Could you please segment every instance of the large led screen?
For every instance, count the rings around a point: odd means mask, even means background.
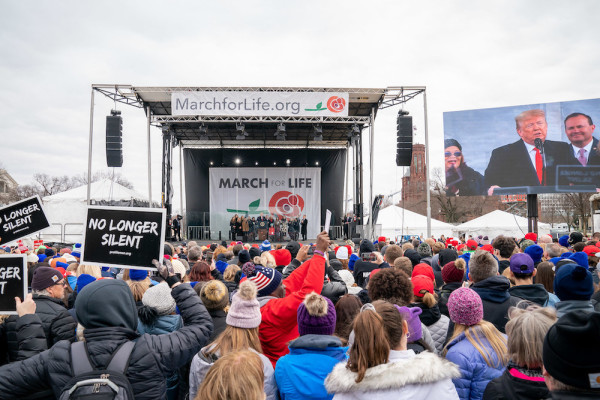
[[[600,149],[594,123],[600,120],[600,99],[583,100],[448,112],[444,112],[444,144],[445,188],[448,195],[468,196],[531,193],[583,192],[595,192],[600,186]]]

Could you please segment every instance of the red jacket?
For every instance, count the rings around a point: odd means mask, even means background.
[[[288,343],[299,336],[297,325],[297,309],[304,300],[305,296],[313,291],[320,294],[323,288],[325,271],[325,260],[322,256],[316,255],[292,272],[290,276],[283,281],[287,295],[283,298],[273,298],[261,307],[262,322],[259,328],[259,336],[264,356],[269,358],[274,367],[278,359],[289,352]]]

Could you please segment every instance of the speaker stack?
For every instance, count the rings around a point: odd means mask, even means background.
[[[122,121],[121,112],[117,110],[111,110],[111,115],[106,117],[106,149],[107,167],[122,167],[123,162],[122,143]]]
[[[402,110],[398,113],[397,122],[397,147],[396,162],[397,166],[411,166],[413,140],[413,131],[412,116],[409,116],[407,111]]]

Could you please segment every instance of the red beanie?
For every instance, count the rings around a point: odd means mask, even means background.
[[[445,265],[442,269],[442,278],[445,283],[456,282],[462,282],[464,279],[466,263],[463,259],[459,258],[459,259],[450,262]]]
[[[533,233],[534,232],[530,232],[525,235],[525,239],[532,240],[534,242],[538,241],[537,240],[537,234]]]
[[[415,278],[416,276],[423,275],[429,278],[433,281],[435,280],[435,276],[432,267],[424,263],[421,263],[416,265],[413,269],[412,276],[412,278]]]
[[[275,260],[276,266],[286,266],[290,264],[292,260],[292,257],[290,251],[286,249],[279,249],[278,250],[274,250],[270,251],[270,252],[273,256]]]
[[[384,242],[386,241],[386,237],[382,236],[381,236],[379,237],[378,238],[378,242]]]

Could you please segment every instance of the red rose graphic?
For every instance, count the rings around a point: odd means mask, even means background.
[[[295,218],[300,216],[302,211],[304,208],[304,201],[302,197],[287,191],[279,191],[272,196],[269,202],[269,212],[274,215],[281,215],[288,218]]]
[[[332,112],[338,113],[344,110],[345,106],[346,106],[346,102],[343,98],[335,96],[333,96],[328,99],[327,104],[327,108]]]

